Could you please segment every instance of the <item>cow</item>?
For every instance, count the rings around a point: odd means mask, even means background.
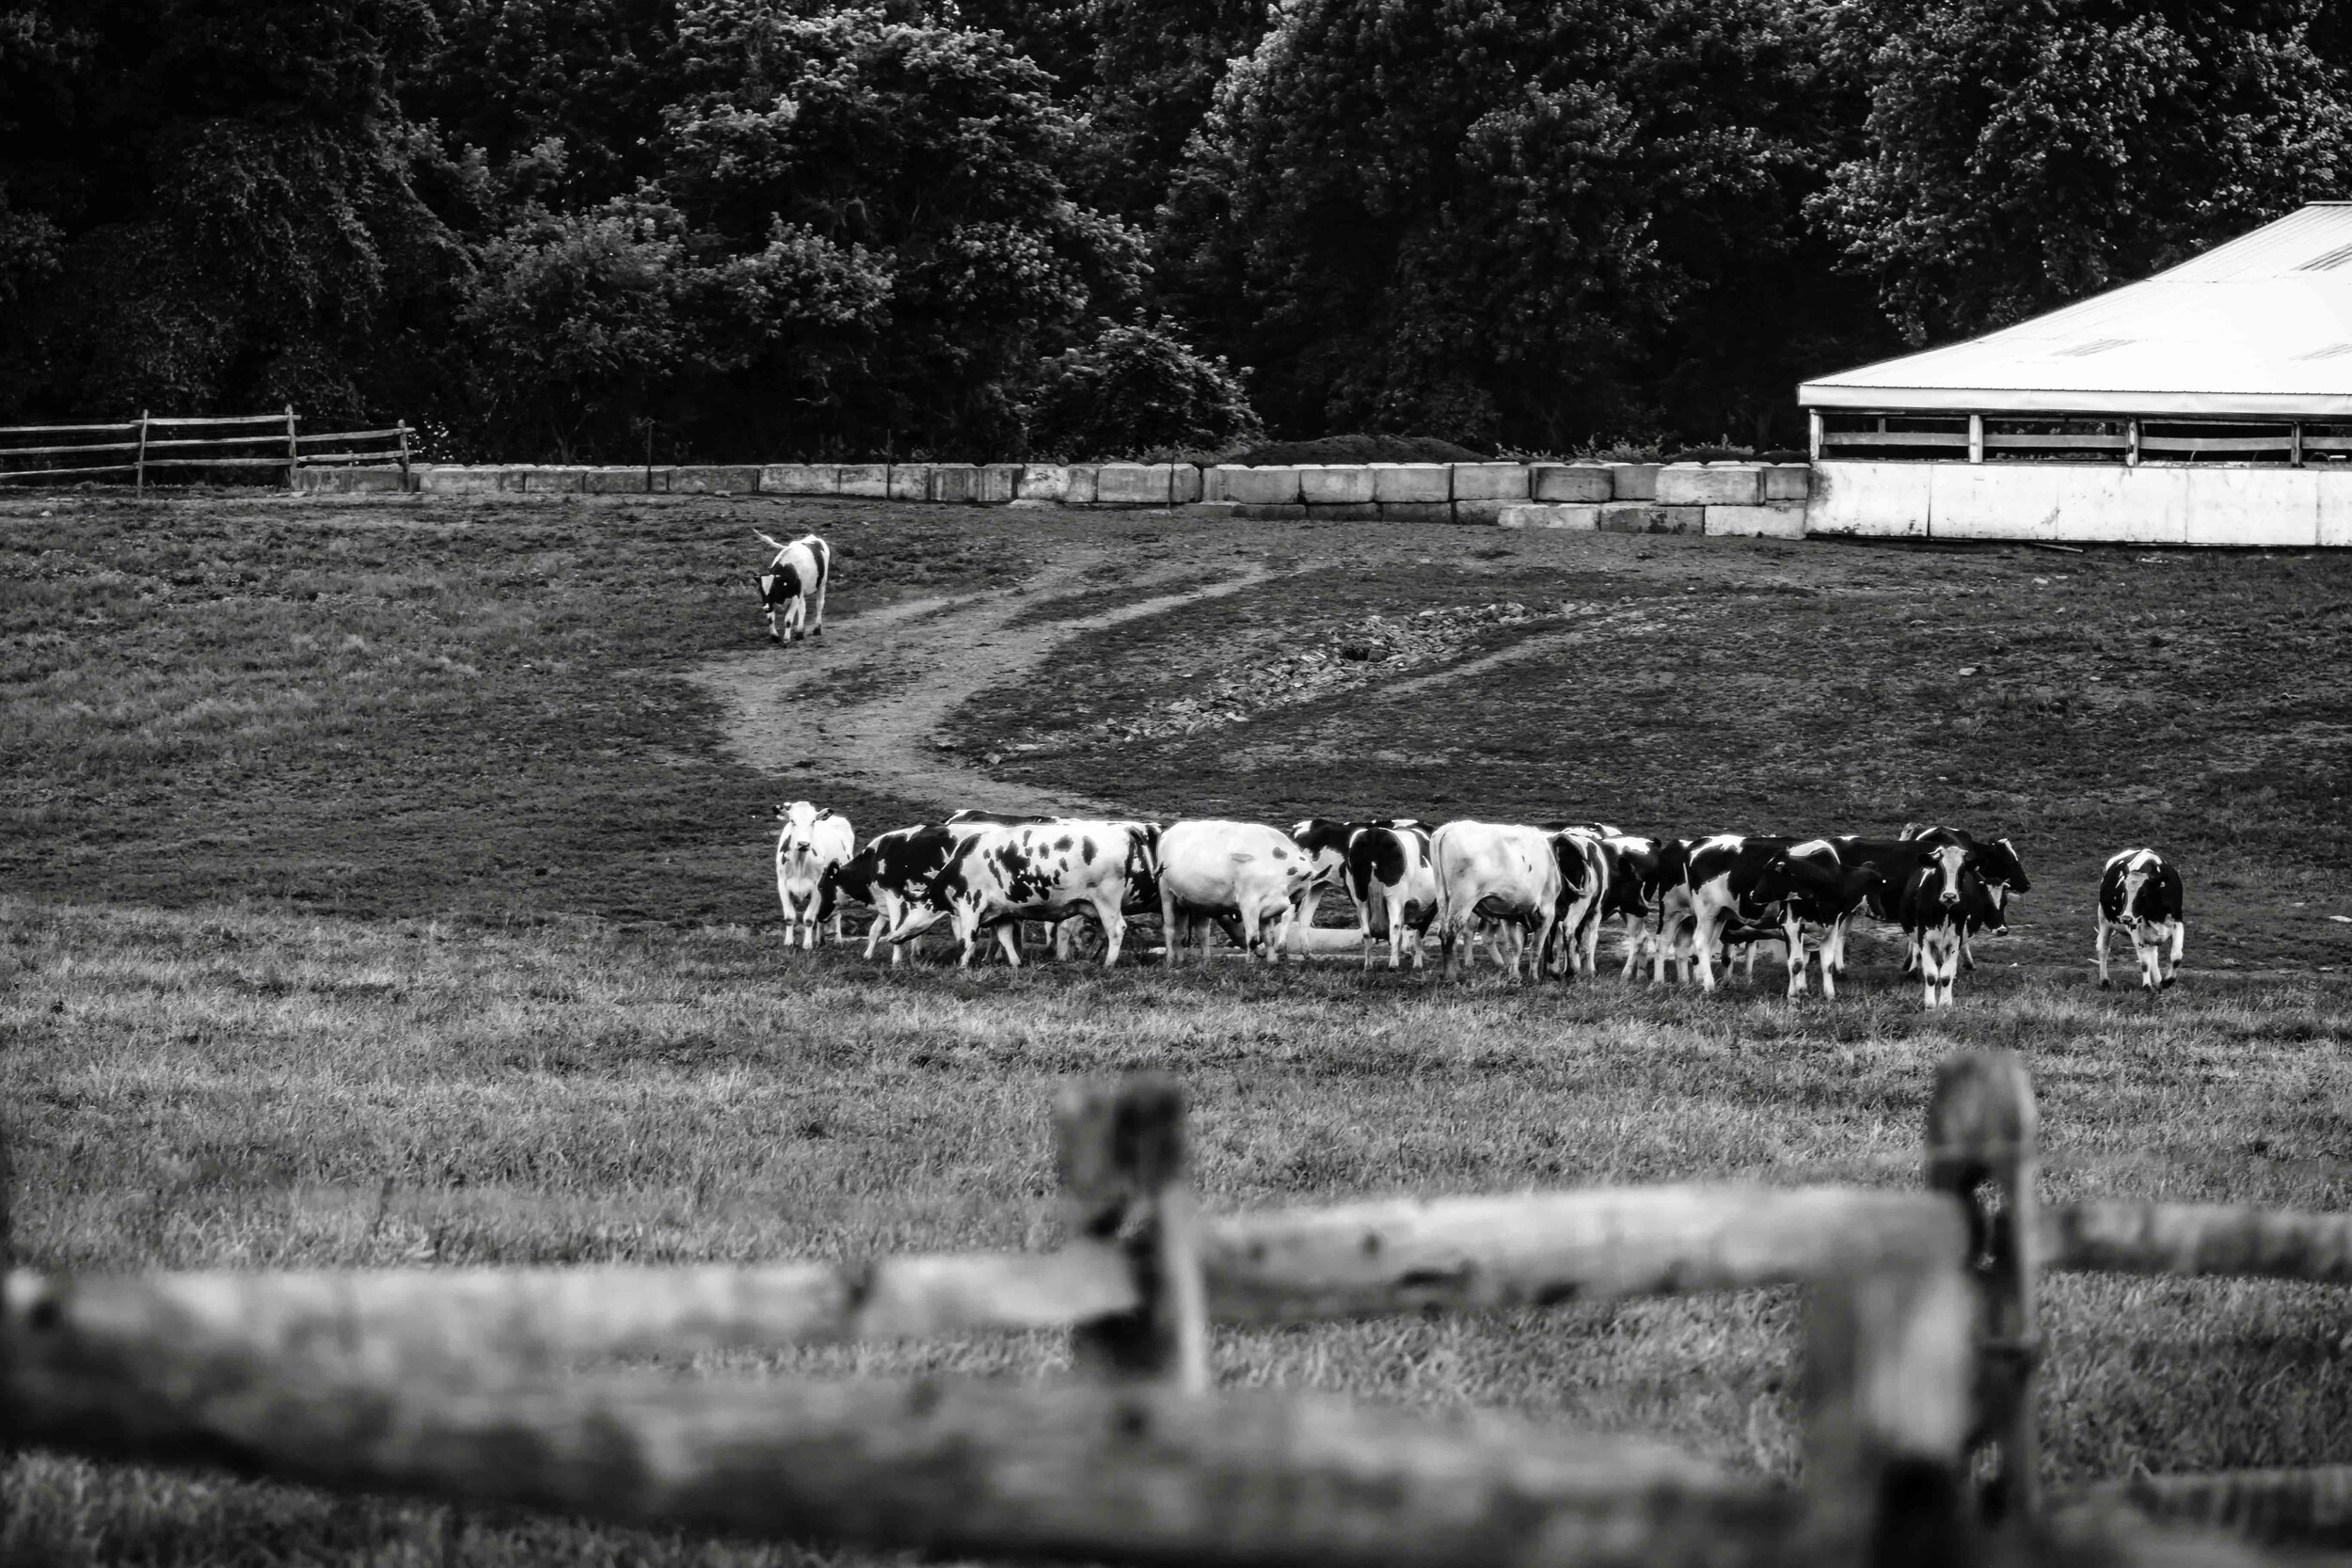
[[[2032,890],[2020,856],[2009,837],[1982,842],[1964,831],[1948,827],[1906,823],[1901,835],[1902,842],[1927,844],[1956,843],[1972,853],[1972,864],[1985,884],[1989,900],[1989,917],[1971,928],[2006,931],[2006,903],[2011,893],[2022,894]],[[1962,955],[1963,968],[1975,970],[1972,943],[1963,936]]]
[[[1498,936],[1494,948],[1498,962],[1516,978],[1532,934],[1534,953],[1539,964],[1557,917],[1562,890],[1561,867],[1549,833],[1534,826],[1459,820],[1442,824],[1431,837],[1434,870],[1438,895],[1438,923],[1445,974],[1450,978],[1460,975],[1465,948],[1479,920],[1502,921],[1513,933],[1508,943]]]
[[[836,916],[836,901],[844,897],[869,905],[876,912],[866,944],[865,957],[872,959],[885,935],[901,922],[962,843],[981,831],[983,824],[915,825],[881,833],[823,879],[819,919]],[[904,961],[904,947],[894,943],[889,959],[894,966]]]
[[[1953,1006],[1953,984],[1959,969],[1960,949],[1971,920],[1988,917],[1992,907],[1985,884],[1975,869],[1969,850],[1955,842],[1917,846],[1897,907],[1904,934],[1916,944],[1925,990],[1925,1006],[1930,1008]]]
[[[1695,842],[1682,859],[1682,880],[1689,901],[1692,949],[1702,990],[1714,990],[1713,958],[1718,947],[1735,942],[1749,942],[1748,972],[1752,979],[1755,941],[1784,941],[1775,911],[1756,898],[1756,884],[1766,864],[1794,842],[1785,837],[1719,834]]]
[[[1345,888],[1347,847],[1357,833],[1368,828],[1406,829],[1422,827],[1420,820],[1412,818],[1376,818],[1364,821],[1350,821],[1323,817],[1311,817],[1293,824],[1289,831],[1291,839],[1311,855],[1314,877],[1298,914],[1301,928],[1311,927],[1323,892],[1333,887]],[[1363,911],[1359,902],[1359,922]]]
[[[1629,980],[1643,953],[1653,943],[1647,922],[1661,893],[1657,882],[1663,844],[1659,839],[1625,833],[1606,824],[1577,824],[1581,830],[1599,837],[1607,861],[1607,886],[1597,913],[1597,922],[1618,921],[1626,947],[1620,980]]]
[[[1756,906],[1779,907],[1788,972],[1787,995],[1792,1000],[1804,992],[1807,963],[1818,953],[1823,996],[1835,997],[1836,944],[1852,917],[1875,895],[1882,894],[1888,880],[1873,859],[1848,864],[1834,840],[1815,839],[1789,846],[1766,862],[1750,894]],[[1817,927],[1821,933],[1818,942],[1809,940],[1809,931]]]
[[[944,819],[947,826],[1004,826],[1039,825],[1057,820],[1052,816],[993,812],[973,808],[960,808]],[[1065,961],[1073,956],[1077,916],[1073,916],[1050,927],[1055,958]],[[1026,927],[1016,928],[1015,938],[1025,953],[1031,933]]]
[[[1104,933],[1104,968],[1115,967],[1125,932],[1124,908],[1135,879],[1149,872],[1153,851],[1150,834],[1136,824],[1064,818],[1041,824],[981,825],[954,846],[945,864],[885,937],[901,944],[946,918],[961,945],[960,966],[968,968],[993,930],[1009,963],[1018,968],[1022,961],[1011,927],[1022,919],[1059,920],[1073,913],[1091,913]]]
[[[824,879],[853,854],[857,845],[850,819],[802,800],[779,806],[775,816],[781,826],[774,855],[777,886],[785,921],[787,947],[814,948],[822,917],[831,914],[834,942],[842,941],[840,911],[823,895]]]
[[[2106,862],[2097,903],[2096,949],[2100,987],[2109,988],[2107,949],[2110,931],[2119,927],[2129,932],[2140,970],[2142,988],[2153,991],[2174,985],[2185,946],[2184,885],[2177,869],[2153,847],[2121,850]],[[2169,968],[2162,961],[2169,942]]]
[[[1358,828],[1347,840],[1342,883],[1358,910],[1365,969],[1372,968],[1376,934],[1385,928],[1390,947],[1389,970],[1397,971],[1409,931],[1415,970],[1423,968],[1423,938],[1438,910],[1438,892],[1429,832],[1418,824],[1398,825],[1377,824]]]
[[[1571,974],[1595,973],[1601,923],[1601,911],[1610,890],[1611,860],[1605,842],[1605,825],[1577,826],[1555,831],[1549,834],[1562,880],[1557,911],[1550,939],[1558,946],[1558,960],[1545,965],[1550,973]]]
[[[1210,952],[1206,921],[1234,922],[1242,949],[1264,963],[1279,963],[1292,926],[1316,877],[1316,857],[1279,829],[1260,824],[1216,819],[1198,819],[1171,823],[1159,832],[1155,861],[1168,964],[1175,968],[1187,935],[1199,928],[1204,963]]]
[[[755,529],[755,535],[777,552],[768,568],[757,576],[757,585],[771,643],[782,643],[787,634],[796,642],[810,635],[822,636],[825,601],[831,577],[831,549],[826,540],[811,532],[787,545]]]

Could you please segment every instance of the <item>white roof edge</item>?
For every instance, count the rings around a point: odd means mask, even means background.
[[[1798,403],[1805,409],[1928,413],[2045,414],[2116,417],[2160,415],[2301,419],[2352,420],[2352,394],[2277,394],[2183,391],[2090,391],[2040,388],[1960,388],[1846,386],[1817,381],[1798,388]]]

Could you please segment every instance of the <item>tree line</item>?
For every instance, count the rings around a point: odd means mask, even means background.
[[[0,422],[294,404],[324,420],[408,418],[448,456],[691,458],[1105,456],[1366,430],[1438,436],[1486,450],[1571,451],[1624,441],[1790,441],[1804,376],[2000,325],[2168,264],[2310,199],[2344,195],[2352,155],[2352,23],[2322,0],[1504,0],[1407,6],[1352,0],[0,0]]]

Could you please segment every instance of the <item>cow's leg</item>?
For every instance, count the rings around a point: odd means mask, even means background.
[[[1787,999],[1793,1001],[1804,994],[1806,982],[1807,949],[1803,938],[1802,927],[1792,919],[1785,924],[1786,938],[1784,942],[1787,957]]]
[[[994,929],[995,938],[1005,953],[1009,964],[1015,969],[1022,967],[1022,946],[1018,933],[1019,922],[1005,922],[997,925]]]
[[[2109,989],[2111,984],[2108,964],[2108,944],[2113,927],[2101,910],[2097,913],[2095,955],[2100,989]]]
[[[1115,967],[1122,946],[1126,925],[1121,907],[1122,899],[1115,897],[1106,901],[1099,899],[1096,904],[1096,917],[1104,934],[1104,949],[1103,965],[1106,970]]]
[[[2163,937],[2161,930],[2152,930],[2145,921],[2132,930],[2136,954],[2141,973],[2142,989],[2153,991],[2160,989]]]
[[[1716,983],[1713,969],[1715,928],[1720,912],[1709,907],[1693,907],[1692,933],[1692,955],[1702,990],[1709,994],[1714,990]]]
[[[821,635],[823,630],[823,621],[826,598],[830,581],[830,571],[819,578],[814,595],[814,612],[810,631],[811,635]]]
[[[2163,985],[2168,988],[2174,983],[2185,948],[2185,925],[2184,921],[2176,919],[2170,922],[2169,966],[2164,976]]]

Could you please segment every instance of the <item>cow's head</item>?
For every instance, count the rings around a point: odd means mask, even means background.
[[[2163,863],[2154,851],[2142,849],[2123,864],[2121,879],[2121,921],[2128,927],[2136,927],[2145,920],[2151,921],[2162,918],[2150,885],[2156,880]],[[2148,907],[2141,908],[2144,896]]]
[[[1963,900],[1962,874],[1972,860],[1969,852],[1957,844],[1942,843],[1921,849],[1918,859],[1921,897],[1933,900],[1947,910],[1958,909]]]
[[[775,817],[782,826],[779,844],[779,852],[796,855],[808,854],[813,848],[813,835],[818,823],[833,816],[831,810],[816,808],[811,802],[801,800],[779,805]]]
[[[1354,825],[1335,819],[1313,817],[1295,822],[1288,834],[1306,853],[1313,871],[1313,880],[1336,885],[1343,872],[1347,847],[1354,831]]]
[[[2010,893],[2029,893],[2031,886],[2022,866],[2022,861],[2010,839],[2003,838],[1979,847],[1977,863],[1979,871],[1989,885],[1996,890]]]

